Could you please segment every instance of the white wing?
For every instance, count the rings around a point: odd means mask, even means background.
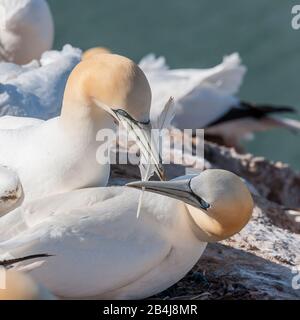
[[[32,117],[46,120],[60,114],[64,91],[67,80],[74,67],[80,62],[81,56],[81,51],[66,45],[61,52],[55,51],[47,52],[42,56],[39,67],[24,68],[20,67],[12,68],[15,70],[10,72],[10,76],[0,84],[0,116],[8,115],[15,116]],[[0,70],[5,66],[12,65],[11,64],[0,64]]]
[[[176,113],[172,124],[177,128],[182,129],[203,129],[226,114],[232,107],[238,107],[240,102],[238,98],[227,94],[208,84],[203,84],[201,90],[197,88],[178,101],[176,107]]]
[[[14,130],[19,129],[30,126],[35,126],[45,121],[33,118],[20,117],[6,116],[2,116],[4,117],[0,117],[0,130]]]
[[[228,111],[231,106],[240,102],[232,94],[237,92],[242,82],[246,69],[242,64],[237,53],[224,58],[220,65],[210,69],[188,69],[166,70],[144,69],[152,89],[153,99],[151,110],[154,119],[158,117],[162,111],[162,106],[161,101],[167,101],[171,95],[175,98],[176,106],[176,114],[172,125],[182,129],[204,128],[209,123],[217,119]]]
[[[213,69],[215,69],[211,76],[208,76],[205,81],[209,83],[214,85],[225,93],[232,95],[237,94],[242,84],[245,75],[247,70],[245,66],[241,64],[241,59],[238,53],[235,53],[228,56],[224,57],[223,62],[218,66]]]
[[[166,64],[166,60],[165,57],[159,56],[161,57],[156,57],[153,53],[149,53],[151,54],[146,55],[139,63],[140,68],[145,72],[158,71],[168,70],[169,68],[170,67]]]
[[[38,69],[40,66],[39,61],[35,60],[30,63],[26,65],[19,65],[12,63],[4,62],[0,62],[0,83],[4,83],[15,80],[16,79],[22,74]]]
[[[151,214],[145,214],[142,219],[137,220],[135,215],[138,196],[138,192],[124,188],[102,188],[90,190],[80,190],[64,195],[52,197],[21,207],[4,217],[5,221],[0,220],[0,231],[1,247],[0,260],[16,257],[22,257],[34,254],[48,254],[53,255],[32,267],[30,273],[34,279],[48,288],[55,294],[62,297],[74,298],[100,296],[105,293],[116,290],[129,284],[142,276],[161,263],[170,251],[170,247],[158,223],[149,221]],[[13,231],[8,225],[19,219],[23,217],[22,222]],[[18,268],[25,267],[26,263],[18,264]],[[146,224],[144,219],[148,220]]]
[[[242,64],[241,59],[238,53],[234,53],[224,57],[222,63],[212,68],[204,69],[183,69],[171,70],[172,74],[175,75],[185,77],[191,77],[195,83],[195,89],[199,85],[201,89],[201,84],[207,84],[229,95],[234,95],[238,92],[242,83],[247,70],[247,68]]]

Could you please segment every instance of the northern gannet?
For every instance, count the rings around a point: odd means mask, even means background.
[[[18,64],[26,64],[30,62],[34,59],[39,59],[44,52],[52,48],[54,36],[54,25],[51,12],[47,3],[45,0],[0,0],[0,61],[12,62]]]
[[[68,77],[74,68],[81,60],[81,50],[66,44],[61,51],[49,51],[44,53],[40,60],[32,62],[26,65],[19,65],[4,62],[0,63],[0,117],[9,115],[12,116],[36,118],[46,120],[60,115],[64,91]],[[0,122],[0,128],[3,126]],[[12,121],[13,125],[16,121]]]
[[[11,270],[5,271],[0,269],[0,273],[5,272],[0,276],[3,276],[5,284],[5,288],[0,288],[0,301],[3,300],[55,300],[55,297],[43,287],[34,282],[32,278],[28,275],[24,273]]]
[[[234,53],[224,58],[222,63],[212,68],[204,69],[170,69],[167,65],[164,57],[156,58],[153,54],[149,54],[140,61],[139,66],[143,70],[149,81],[152,92],[151,118],[154,122],[161,112],[161,102],[173,95],[176,105],[176,113],[172,122],[173,126],[182,130],[187,129],[205,129],[206,138],[240,149],[240,140],[252,137],[252,133],[278,127],[285,128],[293,132],[300,132],[300,122],[292,119],[273,117],[273,114],[296,112],[294,108],[288,107],[279,107],[268,105],[258,105],[242,101],[236,96],[242,83],[247,68],[241,64],[241,60],[238,54]],[[110,50],[102,47],[97,47],[87,50],[82,59],[87,59]]]
[[[77,190],[64,194],[56,195],[25,204],[0,219],[0,260],[16,259],[36,254],[50,255],[50,257],[16,263],[11,263],[10,267],[28,271],[35,281],[43,285],[59,298],[78,299],[139,299],[148,297],[164,290],[183,278],[196,263],[205,249],[207,242],[213,242],[225,239],[240,231],[250,219],[253,208],[253,201],[249,191],[240,178],[231,172],[220,170],[207,170],[198,175],[181,177],[170,182],[135,182],[127,186],[139,189],[144,188],[152,193],[145,192],[141,216],[137,220],[136,212],[139,196],[139,191],[123,187],[112,187]]]
[[[149,81],[153,95],[153,100],[151,112],[155,115],[159,114],[161,106],[158,102],[166,96],[172,94],[174,96],[176,104],[176,114],[171,125],[180,129],[205,129],[206,138],[211,138],[217,141],[221,140],[224,144],[240,148],[240,140],[250,137],[253,133],[279,127],[287,129],[293,132],[300,132],[300,122],[292,119],[274,117],[273,115],[284,113],[293,113],[297,111],[293,108],[284,106],[275,106],[264,104],[254,104],[240,100],[236,95],[242,83],[247,68],[242,64],[239,55],[236,53],[224,58],[222,63],[210,69],[171,69],[167,66],[163,57],[157,59],[152,55],[147,56],[138,64],[145,73]]]
[[[61,116],[44,122],[34,119],[10,117],[4,117],[3,122],[4,130],[0,130],[0,151],[0,165],[9,167],[17,174],[22,184],[25,196],[25,201],[32,199],[85,187],[106,186],[109,177],[110,165],[106,161],[102,162],[106,148],[101,153],[99,147],[106,141],[97,141],[97,135],[100,129],[116,129],[116,119],[127,124],[144,144],[144,148],[151,156],[155,153],[150,149],[149,134],[151,127],[149,116],[151,101],[151,90],[144,74],[138,66],[127,58],[117,55],[107,54],[84,61],[77,65],[68,79],[64,95]],[[153,156],[155,161],[158,175],[162,175],[163,170],[158,163],[158,158]],[[14,126],[14,129],[8,129],[10,124]],[[135,128],[142,129],[137,134]],[[36,124],[30,125],[33,120]]]

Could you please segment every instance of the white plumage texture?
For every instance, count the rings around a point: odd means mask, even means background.
[[[277,127],[287,129],[293,132],[299,132],[300,124],[297,120],[283,118],[273,117],[272,114],[280,114],[286,112],[295,112],[295,108],[267,105],[258,105],[241,101],[236,95],[243,81],[246,72],[246,68],[242,63],[239,54],[235,53],[225,57],[221,63],[213,68],[203,69],[170,69],[166,64],[165,58],[161,57],[157,58],[152,54],[145,57],[139,64],[147,76],[153,93],[153,101],[151,111],[151,116],[153,120],[160,116],[162,106],[160,101],[166,99],[170,96],[174,96],[176,105],[176,113],[172,122],[173,126],[182,130],[187,129],[205,129],[207,134],[221,138],[224,144],[238,148],[241,148],[240,141],[253,136],[253,133],[268,130]]]
[[[22,206],[0,219],[0,260],[42,253],[55,255],[38,261],[21,262],[15,268],[28,270],[31,276],[60,298],[143,298],[164,290],[183,277],[198,260],[207,244],[199,242],[190,231],[183,205],[178,201],[152,194],[145,194],[145,203],[143,207],[143,215],[136,220],[136,208],[139,195],[138,191],[120,187],[78,190],[70,193],[46,198]]]
[[[74,48],[67,44],[61,51],[50,51],[43,54],[39,62],[34,61],[28,65],[22,66],[4,62],[0,63],[0,116],[6,115],[24,117],[32,117],[46,120],[60,114],[64,91],[67,80],[74,67],[80,62],[81,56],[81,50]]]
[[[149,191],[144,194],[145,199],[139,219],[136,218],[136,209],[139,198],[139,191],[125,187],[111,187],[83,189],[48,197],[24,204],[0,219],[0,261],[9,260],[12,268],[30,273],[34,280],[43,285],[60,298],[141,299],[162,291],[177,282],[187,274],[202,255],[207,243],[225,239],[240,231],[250,219],[253,208],[253,200],[248,190],[238,176],[223,170],[207,170],[198,175],[186,176],[167,182],[136,182],[126,185],[139,190],[144,187]]]
[[[19,64],[24,64],[28,63],[34,59],[39,59],[44,51],[51,50],[54,37],[54,26],[51,12],[47,3],[45,0],[0,0],[0,61],[12,62]]]
[[[180,69],[170,70],[162,57],[156,59],[154,55],[147,55],[139,64],[149,80],[153,95],[153,99],[151,112],[153,120],[161,113],[162,107],[161,101],[167,101],[171,95],[174,97],[176,104],[176,113],[172,124],[181,129],[194,129],[203,128],[208,124],[224,115],[232,106],[238,104],[239,100],[234,96],[238,91],[241,85],[246,71],[246,67],[242,65],[239,54],[235,53],[224,58],[222,63],[212,68],[206,69]]]

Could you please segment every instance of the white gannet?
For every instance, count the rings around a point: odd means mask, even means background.
[[[24,273],[11,270],[4,271],[0,269],[0,273],[5,272],[6,273],[1,276],[5,277],[5,289],[0,287],[0,301],[3,300],[55,300],[55,297],[43,287],[37,284],[29,275]]]
[[[146,75],[152,90],[152,101],[151,112],[154,119],[160,115],[162,106],[160,101],[165,101],[172,95],[176,101],[176,114],[173,120],[173,124],[181,129],[191,129],[204,128],[208,118],[214,118],[216,111],[213,105],[222,103],[221,94],[225,97],[231,97],[230,101],[224,101],[224,105],[229,104],[233,104],[237,101],[232,96],[237,93],[241,85],[247,68],[241,64],[239,55],[236,53],[224,58],[222,63],[212,68],[204,69],[184,69],[170,70],[167,65],[164,57],[156,58],[153,54],[149,54],[140,61],[139,65]],[[82,59],[84,60],[110,50],[102,47],[95,47],[84,52]],[[185,105],[181,105],[181,100],[191,95],[192,92],[194,99]],[[177,120],[184,111],[187,114],[186,119]],[[212,106],[206,107],[207,102],[214,98]],[[198,120],[197,113],[204,112],[204,121],[202,116]],[[206,97],[206,91],[211,92],[212,97]],[[189,107],[190,103],[196,104],[198,100],[198,106]],[[198,124],[191,126],[190,121],[194,121]],[[213,97],[216,91],[217,97]],[[216,90],[214,92],[209,90]]]
[[[196,263],[205,249],[207,242],[213,242],[225,239],[240,231],[250,219],[253,208],[253,201],[249,191],[240,178],[230,172],[222,170],[207,170],[198,175],[182,177],[168,182],[136,182],[128,185],[133,188],[142,189],[159,194],[145,193],[141,217],[136,218],[136,210],[139,197],[139,191],[123,187],[112,187],[78,190],[64,194],[56,195],[25,204],[0,219],[0,264],[23,270],[27,270],[34,280],[42,284],[59,298],[78,299],[88,298],[101,299],[139,299],[148,297],[164,290],[183,278]],[[41,258],[25,260],[19,257],[30,257],[41,254]]]
[[[226,145],[239,147],[240,140],[250,137],[255,132],[267,130],[271,128],[280,127],[288,129],[294,132],[300,132],[300,122],[292,119],[278,118],[271,115],[289,112],[295,112],[295,108],[266,105],[258,105],[242,101],[234,95],[237,93],[242,82],[246,71],[246,67],[242,65],[239,55],[235,53],[224,58],[223,62],[215,67],[210,69],[178,69],[170,70],[165,63],[165,59],[161,57],[157,59],[152,55],[146,56],[139,64],[141,68],[145,73],[149,81],[152,91],[153,96],[152,113],[159,114],[161,106],[158,102],[171,94],[174,96],[176,103],[176,114],[172,123],[174,127],[181,129],[205,129],[206,136],[220,137]]]
[[[18,176],[11,170],[9,168],[0,166],[0,217],[5,214],[19,206],[22,202],[24,197],[23,193],[23,189]]]
[[[52,48],[54,36],[54,25],[51,12],[47,3],[45,0],[0,0],[0,61],[13,62],[17,64],[24,64],[28,63],[34,59],[38,59],[41,57],[42,53]]]
[[[139,65],[146,75],[152,90],[151,120],[155,121],[160,115],[162,106],[161,101],[165,101],[171,96],[175,97],[176,107],[176,113],[172,122],[173,126],[182,130],[187,129],[205,129],[206,137],[223,143],[229,146],[240,148],[240,140],[251,137],[254,132],[262,131],[277,127],[282,127],[294,132],[300,132],[300,122],[292,119],[276,118],[271,115],[289,112],[295,112],[295,108],[287,107],[279,107],[268,105],[257,105],[241,101],[236,95],[242,83],[247,68],[241,64],[241,60],[238,54],[234,53],[224,58],[222,63],[212,68],[204,69],[170,69],[167,65],[164,57],[155,58],[153,54],[148,55],[140,61]],[[82,59],[88,59],[109,49],[98,47],[87,50]]]
[[[22,117],[31,117],[46,120],[60,115],[64,91],[67,80],[71,72],[81,59],[81,50],[74,48],[69,45],[65,45],[61,51],[49,51],[44,53],[39,61],[34,61],[27,65],[22,66],[11,63],[0,62],[0,117],[6,115]],[[13,118],[12,125],[16,122]]]
[[[84,61],[77,65],[69,77],[65,91],[61,116],[47,121],[42,121],[12,117],[4,117],[3,123],[4,129],[0,129],[0,165],[9,167],[17,174],[22,184],[25,196],[25,201],[32,199],[85,187],[106,186],[109,177],[110,167],[106,160],[107,141],[97,141],[97,135],[100,129],[116,129],[115,120],[112,115],[119,120],[128,123],[133,128],[141,128],[138,139],[143,141],[146,150],[151,154],[148,131],[152,130],[149,120],[149,114],[151,102],[151,90],[144,74],[138,66],[130,60],[122,56],[107,54]],[[163,169],[157,164],[157,173],[162,175]],[[7,129],[11,123],[15,129]],[[143,136],[143,132],[147,132],[147,135]],[[35,124],[29,125],[33,120]],[[105,163],[101,162],[104,157]]]

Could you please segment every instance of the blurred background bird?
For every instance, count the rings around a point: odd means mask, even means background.
[[[233,0],[229,0],[225,3],[215,0],[191,0],[184,2],[177,0],[154,1],[149,2],[134,0],[129,2],[102,0],[89,0],[88,5],[79,0],[47,0],[53,13],[56,29],[55,48],[59,49],[67,42],[84,50],[97,46],[102,45],[117,53],[126,55],[138,62],[149,53],[153,52],[157,55],[166,57],[167,62],[171,69],[186,68],[210,68],[220,63],[222,57],[238,51],[248,71],[246,79],[238,95],[240,101],[249,101],[255,104],[266,103],[277,106],[291,106],[299,110],[299,97],[298,78],[299,60],[298,53],[300,49],[299,32],[291,28],[291,3],[278,0],[255,0],[245,3],[238,3]],[[277,129],[258,133],[255,139],[242,141],[243,148],[256,155],[265,156],[272,160],[281,160],[300,170],[300,161],[299,136],[291,134],[288,130]],[[296,114],[286,114],[293,119],[299,119]],[[279,117],[287,117],[284,113]]]
[[[54,48],[61,49],[67,42],[84,50],[102,44],[116,52],[130,57],[138,62],[150,52],[165,56],[171,69],[186,68],[186,69],[209,68],[219,63],[222,57],[232,52],[238,51],[248,69],[246,81],[241,88],[238,99],[234,101],[233,106],[242,107],[234,110],[213,122],[214,126],[213,130],[207,130],[206,136],[224,143],[220,137],[220,132],[226,135],[226,144],[235,143],[231,133],[233,126],[237,131],[235,137],[240,135],[249,137],[249,131],[260,131],[267,128],[286,127],[297,131],[298,123],[293,121],[278,121],[270,120],[269,115],[274,116],[277,111],[281,112],[280,118],[287,117],[283,113],[288,112],[291,119],[297,118],[290,106],[298,110],[298,72],[297,72],[299,44],[297,32],[291,26],[292,15],[290,6],[287,2],[267,0],[263,2],[255,0],[245,5],[237,5],[235,1],[230,0],[224,5],[215,0],[190,0],[187,4],[177,0],[167,0],[161,3],[156,0],[151,3],[142,3],[136,0],[125,3],[118,1],[102,1],[90,0],[88,6],[77,0],[48,0],[48,7],[44,0],[2,0],[2,9],[17,11],[16,7],[23,14],[29,11],[20,10],[16,3],[26,4],[26,8],[33,5],[35,9],[31,11],[31,17],[21,18],[32,27],[37,26],[37,35],[43,31],[43,40],[47,39],[48,46],[41,46],[41,52],[52,48],[51,37],[52,32],[50,6],[56,29]],[[297,145],[299,139],[297,135],[292,135],[286,130],[269,130],[268,132],[258,133],[255,139],[245,139],[239,147],[257,155],[265,156],[272,160],[279,160],[289,163],[295,168],[300,168],[300,150],[292,146]],[[44,19],[35,19],[33,14],[38,8],[44,12]],[[243,121],[238,124],[227,119],[242,115]],[[12,57],[6,60],[26,64],[31,59],[21,61]],[[226,97],[222,103],[229,110],[228,102],[233,99]],[[2,23],[1,34],[6,34],[7,30]],[[2,15],[1,21],[7,21],[9,16]],[[41,36],[35,36],[35,43],[39,42]],[[241,125],[249,130],[241,133]],[[34,59],[39,59],[41,54],[34,54]],[[26,49],[30,41],[26,38],[26,46],[21,47]],[[220,120],[225,121],[225,125],[220,126]],[[273,105],[281,107],[275,111]],[[263,102],[261,110],[256,109]],[[113,11],[114,19],[110,19]],[[18,13],[18,21],[22,16]],[[279,144],[281,153],[277,151]],[[248,100],[252,103],[242,103]],[[116,4],[119,10],[115,10]],[[38,26],[42,22],[44,26]],[[31,42],[30,48],[34,48]]]
[[[30,62],[34,59],[38,59],[41,57],[42,53],[52,48],[54,37],[54,23],[50,9],[46,0],[0,0],[0,61],[13,62],[20,64],[25,64]]]
[[[202,69],[170,69],[166,63],[164,57],[156,58],[151,54],[142,59],[140,66],[146,74],[151,86],[153,95],[152,112],[159,115],[161,111],[161,101],[170,95],[174,96],[176,103],[176,113],[172,124],[178,129],[205,129],[205,138],[223,145],[234,148],[239,151],[243,151],[242,140],[253,138],[253,133],[276,128],[282,128],[287,129],[294,133],[300,133],[300,121],[272,116],[284,113],[296,113],[296,109],[288,106],[277,106],[265,104],[257,104],[240,100],[236,95],[242,84],[247,68],[241,62],[240,56],[236,53],[224,58],[222,63],[212,68]]]

